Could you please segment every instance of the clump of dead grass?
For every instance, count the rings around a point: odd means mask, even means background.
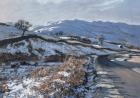
[[[48,77],[45,81],[40,84],[40,86],[36,87],[38,91],[42,93],[53,94],[55,97],[55,95],[60,96],[70,94],[71,91],[73,87],[78,86],[82,84],[83,84],[85,77],[85,71],[83,65],[86,61],[83,59],[76,58],[74,57],[70,57],[69,59],[65,61],[62,65],[59,66],[59,68],[57,68],[57,70],[50,71],[50,69],[42,68],[34,69],[36,70],[32,71],[31,76],[35,78],[40,77]],[[61,72],[70,73],[67,75],[59,74],[57,73]]]
[[[9,92],[9,88],[7,84],[7,81],[4,81],[0,86],[0,91],[4,93],[7,92]]]
[[[47,69],[43,67],[39,67],[41,68],[37,68],[31,72],[31,77],[33,78],[44,77],[48,75],[49,73],[48,69]]]

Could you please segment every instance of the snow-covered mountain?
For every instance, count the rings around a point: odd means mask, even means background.
[[[118,23],[104,22],[98,21],[90,22],[79,20],[63,20],[65,21],[60,21],[52,23],[49,23],[49,24],[45,26],[41,26],[34,28],[34,30],[37,34],[41,34],[54,35],[58,33],[59,32],[63,32],[64,35],[73,35],[82,36],[90,38],[96,38],[97,35],[104,35],[106,40],[121,42],[128,42],[130,44],[137,45],[135,46],[140,46],[140,26],[138,25],[130,25],[123,23]]]

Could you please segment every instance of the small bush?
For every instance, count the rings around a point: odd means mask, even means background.
[[[39,92],[47,94],[49,97],[49,94],[53,94],[53,96],[57,95],[58,96],[62,96],[71,94],[72,91],[73,93],[72,88],[74,87],[81,86],[79,85],[83,84],[85,77],[85,73],[83,65],[85,62],[86,61],[82,59],[78,59],[74,57],[71,57],[61,65],[60,66],[57,70],[48,69],[42,68],[35,69],[32,73],[32,77],[36,78],[37,77],[42,77],[47,76],[47,79],[38,86],[37,89]],[[60,72],[70,73],[69,74],[69,75],[57,74]]]

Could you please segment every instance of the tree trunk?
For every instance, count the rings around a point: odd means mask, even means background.
[[[25,31],[23,31],[22,36],[26,35],[25,34]]]

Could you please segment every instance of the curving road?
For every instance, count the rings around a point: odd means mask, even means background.
[[[111,81],[112,79],[115,86],[118,90],[121,95],[125,98],[140,98],[140,73],[138,73],[132,70],[132,68],[128,67],[115,63],[111,61],[107,58],[108,56],[106,55],[104,56],[99,56],[97,59],[98,66],[97,67],[97,71],[100,70],[102,70],[108,73],[107,76],[109,79],[110,77]],[[117,98],[121,98],[119,97],[114,97]],[[112,98],[111,96],[110,98]]]

